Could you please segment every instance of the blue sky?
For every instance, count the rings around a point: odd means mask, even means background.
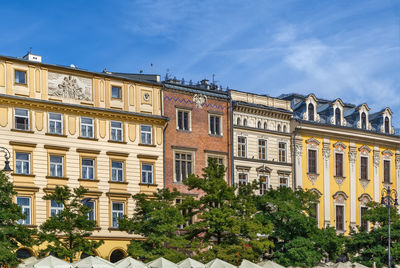
[[[164,77],[167,69],[179,79],[198,81],[204,78],[212,79],[213,73],[218,83],[225,87],[275,96],[285,93],[295,92],[305,94],[313,92],[319,97],[334,99],[340,97],[343,101],[358,104],[366,102],[375,112],[389,105],[394,112],[394,122],[397,128],[400,123],[400,0],[352,0],[340,1],[310,0],[296,1],[282,0],[220,1],[214,0],[178,1],[45,1],[0,1],[1,21],[0,55],[23,56],[30,47],[48,63],[67,65],[74,64],[80,68],[101,72],[105,67],[110,71],[151,73],[153,63],[153,71]]]

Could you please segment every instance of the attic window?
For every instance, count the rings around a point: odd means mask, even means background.
[[[338,108],[336,108],[335,111],[335,125],[341,125],[341,110]]]
[[[314,121],[314,105],[311,103],[309,103],[308,106],[308,120],[310,121]]]
[[[366,125],[366,116],[365,112],[362,112],[361,117],[361,127],[362,129],[366,129],[367,128]]]
[[[386,115],[385,120],[385,128],[384,126],[385,133],[390,133],[389,119]]]

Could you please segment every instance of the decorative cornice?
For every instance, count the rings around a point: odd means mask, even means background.
[[[38,145],[35,143],[22,142],[16,141],[9,141],[9,144],[15,146],[17,146],[30,147],[34,148]]]
[[[333,196],[333,197],[335,200],[341,195],[343,196],[344,200],[347,200],[348,198],[347,194],[345,192],[341,191],[337,191]]]

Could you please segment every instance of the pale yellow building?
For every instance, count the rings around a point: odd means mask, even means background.
[[[366,204],[370,201],[380,202],[383,187],[390,187],[400,193],[400,136],[396,135],[392,123],[392,113],[389,107],[375,113],[369,113],[370,109],[367,104],[356,105],[344,103],[339,99],[332,101],[317,98],[312,94],[305,96],[296,94],[282,95],[283,99],[291,101],[295,119],[294,124],[294,178],[295,186],[316,192],[320,197],[320,202],[315,208],[319,226],[334,226],[339,233],[348,234],[351,228],[359,226],[367,229],[371,228],[370,224],[361,219],[367,208]]]
[[[51,202],[41,199],[45,194],[52,191],[56,185],[67,185],[72,188],[83,186],[90,190],[88,196],[92,198],[88,205],[93,206],[94,210],[90,217],[96,220],[98,226],[93,235],[93,239],[104,239],[105,243],[94,252],[97,256],[114,260],[126,255],[126,246],[134,236],[118,231],[116,217],[123,215],[131,216],[135,207],[131,196],[137,193],[150,193],[163,186],[163,130],[167,119],[161,115],[161,84],[156,81],[149,81],[115,74],[90,72],[73,67],[65,67],[41,63],[41,57],[29,54],[24,59],[0,56],[0,146],[6,147],[11,153],[12,180],[17,191],[16,202],[21,205],[28,218],[20,223],[36,228],[60,208]],[[36,249],[26,249],[24,253],[38,254]]]
[[[292,112],[289,101],[273,98],[268,96],[232,90],[230,92],[233,104],[233,124],[234,171],[233,171],[235,183],[240,185],[249,183],[260,180],[260,194],[262,194],[271,187],[276,188],[281,186],[292,187],[292,166],[290,121],[292,117]]]

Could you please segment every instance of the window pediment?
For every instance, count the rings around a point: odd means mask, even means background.
[[[256,169],[257,172],[260,173],[271,173],[272,169],[264,165],[262,166],[261,166],[257,168]]]
[[[339,151],[340,152],[344,151],[347,147],[344,143],[340,142],[337,142],[333,144],[333,146],[335,150],[335,151]]]
[[[368,155],[371,151],[371,150],[368,146],[364,145],[362,146],[358,149],[361,154],[364,155]]]
[[[342,191],[340,191],[336,192],[333,196],[333,197],[336,203],[345,203],[345,202],[348,198],[347,194],[346,193]]]

